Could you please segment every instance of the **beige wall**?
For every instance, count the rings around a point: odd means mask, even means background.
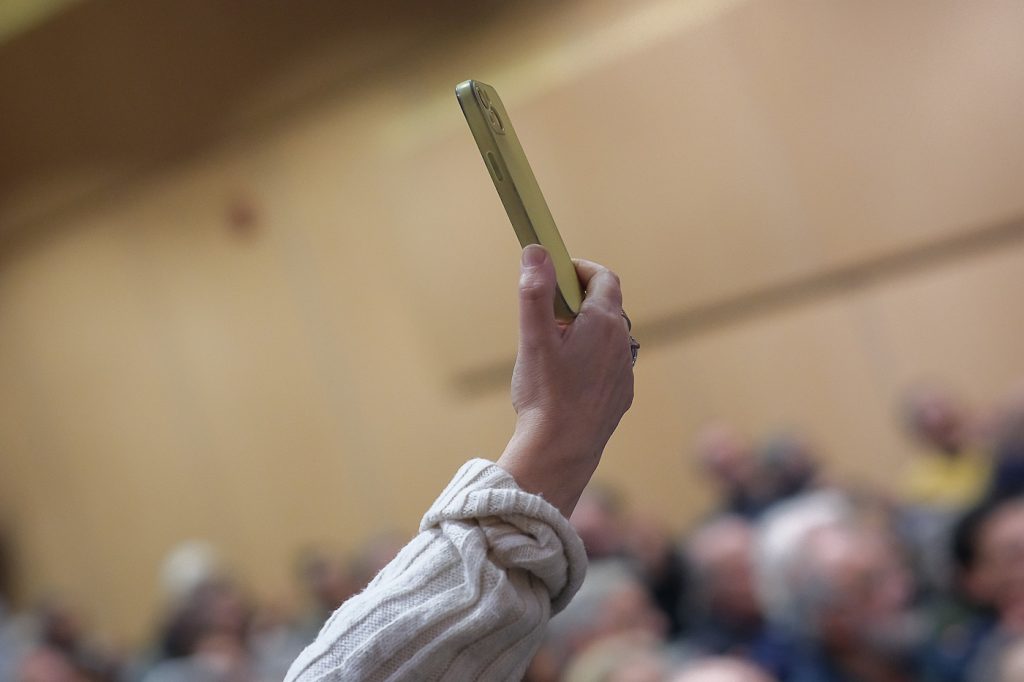
[[[1024,313],[1017,294],[1024,284],[1024,42],[1024,5],[1014,2],[758,2],[575,3],[465,19],[448,7],[422,26],[402,21],[401,35],[437,45],[419,60],[388,39],[390,24],[371,21],[366,36],[339,20],[337,32],[363,36],[362,43],[293,51],[286,66],[271,74],[237,68],[255,85],[220,121],[180,153],[137,135],[138,150],[116,160],[95,150],[116,149],[117,135],[107,131],[78,145],[95,153],[64,156],[44,132],[71,111],[32,127],[10,100],[2,103],[28,137],[10,145],[31,172],[5,168],[0,212],[0,499],[16,527],[24,595],[54,588],[71,594],[103,628],[137,638],[156,608],[156,573],[162,555],[181,539],[206,538],[219,545],[245,581],[263,596],[288,595],[291,556],[310,542],[351,548],[376,530],[410,532],[433,495],[465,457],[498,453],[513,421],[505,390],[514,348],[516,245],[451,94],[454,83],[471,75],[499,86],[572,252],[606,262],[619,270],[642,349],[635,405],[610,447],[599,475],[678,529],[707,503],[707,494],[680,457],[697,425],[724,416],[755,432],[792,424],[821,444],[836,475],[888,485],[908,452],[893,423],[893,398],[914,377],[937,374],[984,406],[1024,373]],[[354,56],[368,64],[358,78],[332,80]],[[11,47],[23,56],[52,38],[42,32]],[[231,228],[240,204],[252,208],[253,227]],[[215,107],[186,103],[200,127]],[[33,167],[33,143],[47,152]]]

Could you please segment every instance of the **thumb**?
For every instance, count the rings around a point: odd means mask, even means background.
[[[553,262],[544,247],[532,243],[523,250],[519,286],[520,314],[520,345],[536,347],[546,345],[557,338],[558,330],[554,314],[554,301],[556,282],[556,275]]]

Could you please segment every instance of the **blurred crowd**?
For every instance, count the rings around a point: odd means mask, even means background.
[[[591,484],[570,519],[585,543],[590,562],[585,584],[566,610],[552,619],[548,633],[526,676],[533,682],[1024,682],[1024,390],[1017,391],[985,415],[971,414],[953,393],[936,386],[920,385],[905,394],[901,415],[908,435],[920,445],[910,455],[895,452],[885,486],[851,486],[826,472],[828,458],[798,433],[781,433],[759,441],[724,422],[706,425],[683,455],[697,465],[717,501],[682,538],[672,535],[665,522],[636,515],[614,490]],[[254,602],[221,566],[212,548],[195,544],[178,547],[163,567],[167,607],[145,652],[117,652],[95,640],[70,608],[54,600],[17,615],[6,611],[0,597],[0,681],[39,682],[260,682],[279,679],[337,606],[360,589],[401,548],[400,538],[384,537],[369,543],[354,561],[312,550],[299,559],[296,574],[307,602],[300,614]]]

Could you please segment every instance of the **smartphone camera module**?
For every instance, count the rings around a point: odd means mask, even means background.
[[[497,112],[493,107],[488,109],[488,120],[492,128],[496,132],[500,134],[504,134],[505,130],[504,124]]]
[[[479,100],[486,109],[490,109],[492,108],[490,99],[487,94],[485,90],[477,85],[475,88],[476,95]]]

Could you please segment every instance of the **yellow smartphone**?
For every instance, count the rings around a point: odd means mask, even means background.
[[[479,150],[512,225],[522,246],[539,244],[545,247],[553,260],[557,277],[557,286],[554,307],[556,317],[566,321],[573,319],[579,312],[583,297],[577,273],[506,111],[496,91],[492,86],[473,80],[467,80],[456,86],[456,95]]]

